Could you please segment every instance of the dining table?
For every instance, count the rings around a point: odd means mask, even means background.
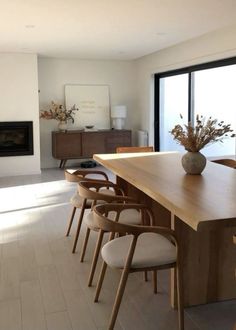
[[[134,197],[139,202],[144,203],[152,209],[155,216],[155,225],[172,228],[175,232],[179,246],[183,278],[183,299],[185,307],[232,299],[236,299],[236,282],[235,277],[236,255],[236,247],[233,243],[233,237],[236,232],[236,170],[219,164],[208,161],[204,170],[201,175],[192,175],[186,174],[181,164],[182,153],[177,152],[148,152],[144,153],[98,154],[93,155],[94,160],[112,172],[116,177],[117,182],[124,190],[126,194]],[[170,289],[172,306],[176,307],[176,275],[172,269]]]

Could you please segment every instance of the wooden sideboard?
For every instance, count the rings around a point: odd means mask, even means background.
[[[69,130],[64,132],[56,131],[52,131],[52,153],[53,157],[60,160],[60,168],[65,167],[66,161],[69,159],[88,158],[92,158],[94,153],[112,153],[116,152],[116,147],[127,146],[131,146],[131,130],[109,130],[87,131],[79,130],[77,131],[73,130]]]

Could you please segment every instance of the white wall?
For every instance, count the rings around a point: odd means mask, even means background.
[[[40,94],[39,95],[40,109],[46,108],[52,100],[56,102],[64,103],[64,88],[66,84],[92,84],[109,85],[110,91],[110,101],[111,105],[116,104],[123,104],[127,105],[128,112],[128,116],[125,123],[125,128],[136,130],[140,126],[140,121],[136,111],[137,107],[136,96],[137,96],[136,85],[136,73],[134,61],[104,61],[84,60],[62,59],[55,59],[39,58],[38,65]],[[57,129],[57,122],[53,120],[40,119],[40,126],[41,148],[41,167],[46,168],[58,166],[58,161],[52,158],[51,143],[51,131]]]
[[[110,98],[111,104],[126,104],[128,108],[128,117],[126,121],[126,128],[131,128],[134,132],[138,129],[149,130],[150,144],[153,144],[153,74],[159,72],[224,58],[236,55],[236,26],[203,36],[147,56],[135,61],[107,61],[60,59],[53,59],[39,58],[37,67],[37,55],[23,54],[0,54],[0,67],[1,71],[0,80],[1,95],[0,102],[1,109],[0,114],[0,121],[15,120],[34,120],[34,149],[35,153],[33,156],[1,157],[0,162],[1,175],[31,174],[40,172],[38,102],[38,89],[37,80],[38,78],[40,92],[39,97],[40,109],[45,108],[53,100],[64,104],[64,85],[69,84],[106,84],[110,86]],[[57,128],[57,122],[53,120],[40,120],[41,158],[41,168],[58,166],[58,162],[51,157],[51,131]]]
[[[222,30],[207,34],[201,37],[194,39],[188,41],[166,49],[144,57],[136,61],[138,78],[137,94],[138,110],[141,119],[142,129],[149,130],[149,144],[154,144],[154,115],[153,92],[153,77],[154,73],[158,73],[189,66],[196,64],[203,63],[226,58],[236,56],[236,25]]]
[[[30,54],[0,54],[0,89],[1,93],[0,102],[0,121],[33,121],[34,147],[34,155],[5,157],[0,157],[0,176],[28,174],[36,174],[41,172],[40,167],[39,124],[38,93],[37,56]]]

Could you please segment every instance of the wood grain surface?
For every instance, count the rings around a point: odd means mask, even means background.
[[[231,224],[229,219],[232,219],[231,225],[236,226],[236,170],[216,164],[208,161],[204,172],[200,175],[186,175],[181,165],[181,159],[182,155],[178,153],[142,153],[140,154],[122,154],[94,155],[94,159],[120,177],[124,179],[159,203],[186,223],[195,230],[198,230],[200,226],[207,222],[219,220],[217,221],[221,222],[227,219],[227,225]]]

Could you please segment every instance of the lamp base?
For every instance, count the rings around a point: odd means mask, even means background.
[[[122,130],[124,127],[124,119],[122,118],[113,118],[113,128],[118,130]]]

